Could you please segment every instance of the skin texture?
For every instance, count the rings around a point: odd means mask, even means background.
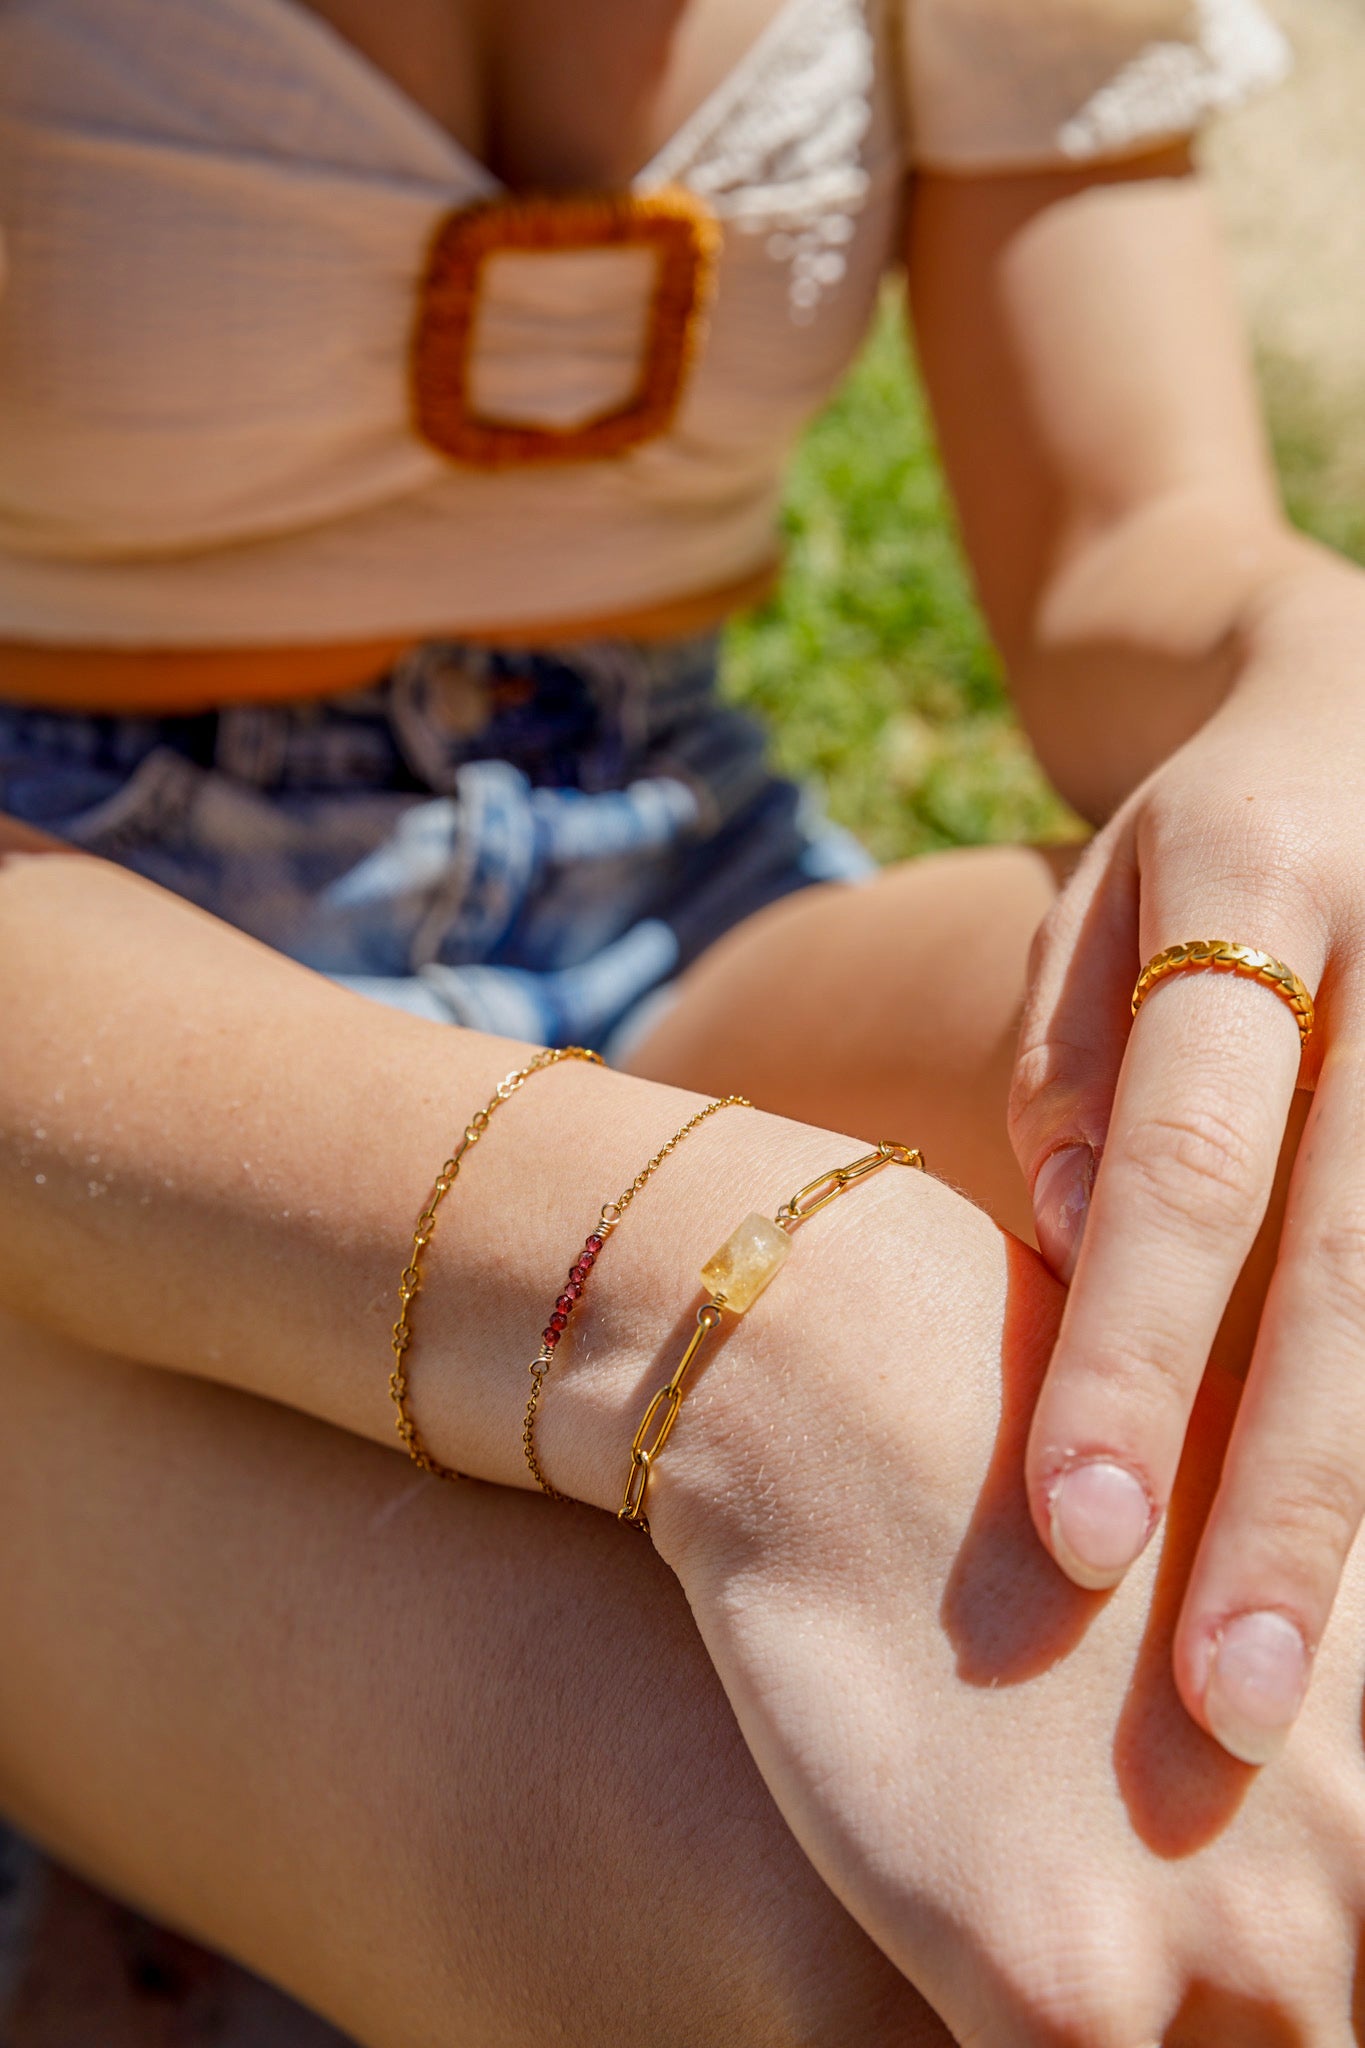
[[[621,1967],[639,1968],[641,1859],[676,1841],[682,1869],[724,1867],[749,1905],[717,1912],[747,1935],[705,1995],[669,1953],[642,1973],[661,2039],[825,2041],[934,2038],[933,2028],[824,1895],[796,1881],[735,1740],[707,1687],[676,1632],[680,1611],[644,1547],[606,1518],[517,1502],[521,1370],[578,1210],[618,1185],[697,1098],[578,1064],[532,1081],[470,1156],[430,1250],[412,1371],[423,1424],[438,1454],[496,1487],[444,1490],[400,1461],[379,1365],[402,1246],[393,1221],[416,1208],[453,1103],[479,1103],[519,1050],[362,1003],[117,869],[66,852],[15,851],[0,869],[0,1026],[14,1051],[0,1078],[0,1367],[6,1552],[25,1558],[0,1598],[9,1656],[0,1685],[0,1802],[90,1876],[267,1972],[367,2042],[437,2040],[439,2013],[458,2009],[476,2040],[534,2041],[585,1967],[583,2039],[614,2023]],[[1234,2010],[1319,2048],[1346,2041],[1365,1861],[1356,1580],[1289,1755],[1257,1780],[1180,1721],[1166,1671],[1171,1612],[1218,1449],[1217,1415],[1168,1543],[1110,1603],[1074,1592],[1027,1542],[1021,1437],[1061,1309],[1057,1284],[978,1210],[923,1175],[889,1169],[801,1228],[789,1272],[712,1350],[650,1493],[652,1522],[767,1787],[817,1873],[961,2040],[1127,2047],[1205,2003],[1193,2040],[1218,2042]],[[683,1340],[702,1259],[741,1209],[777,1200],[860,1147],[853,1138],[736,1111],[689,1139],[605,1254],[548,1394],[538,1444],[558,1485],[610,1512],[635,1421]],[[624,1703],[637,1743],[656,1675],[719,1773],[677,1806],[679,1739],[666,1716],[635,1751],[601,1703]],[[103,1016],[77,1018],[74,976],[100,978]],[[603,1533],[650,1565],[619,1581]],[[531,1911],[524,1943],[502,1938],[511,1912]],[[546,1814],[566,1822],[547,1867]]]
[[[374,2048],[526,2048],[550,2038],[583,2048],[637,2034],[660,2048],[731,2043],[940,2048],[949,2036],[829,1893],[792,1840],[750,1760],[675,1581],[649,1547],[589,1509],[560,1509],[505,1488],[439,1486],[390,1453],[263,1402],[95,1354],[5,1320],[0,1329],[0,1542],[25,1568],[1,1575],[0,1800],[72,1864],[159,1917],[250,1963]]]
[[[655,1520],[766,1780],[817,1869],[969,2041],[1348,2041],[1361,1896],[1356,1566],[1335,1627],[1324,1616],[1359,1517],[1360,1417],[1344,1389],[1360,1333],[1353,1178],[1352,817],[1328,801],[1352,746],[1359,581],[1288,538],[1276,511],[1201,196],[1170,155],[1098,178],[921,179],[911,219],[911,285],[926,370],[977,576],[1032,732],[1067,794],[1110,827],[1042,939],[1016,1090],[1014,1142],[1029,1179],[1067,1142],[1107,1143],[1084,1259],[1035,1432],[1029,1507],[1046,1539],[1052,1464],[1081,1450],[1139,1459],[1153,1510],[1163,1506],[1208,1346],[1264,1206],[1291,1090],[1280,1014],[1261,990],[1165,989],[1144,1016],[1116,1097],[1124,996],[1142,952],[1190,934],[1179,917],[1265,916],[1227,934],[1267,944],[1324,987],[1323,1117],[1309,1131],[1257,1363],[1204,1549],[1196,1548],[1223,1420],[1187,1441],[1188,1491],[1162,1540],[1108,1605],[1066,1591],[1024,1539],[1022,1445],[1060,1306],[1037,1267],[1014,1268],[988,1223],[941,1194],[859,1195],[863,1235],[833,1218],[800,1315],[770,1306],[698,1390],[691,1462],[681,1437]],[[392,1260],[391,1219],[421,1197],[435,1115],[492,1086],[510,1049],[408,1038],[125,884],[63,861],[14,865],[0,940],[0,988],[24,1006],[7,1029],[5,1226],[11,1306],[55,1338],[283,1398],[351,1431],[388,1434],[373,1367]],[[558,1200],[567,1158],[611,1188],[654,1141],[665,1101],[644,1084],[560,1075],[553,1141],[489,1149],[482,1201],[424,1308],[426,1344],[453,1369],[426,1389],[435,1440],[470,1471],[514,1485],[518,1392],[504,1374],[527,1312],[559,1275]],[[673,1259],[734,1187],[768,1169],[778,1194],[829,1162],[832,1140],[768,1126],[741,1149],[713,1131],[655,1204],[656,1233],[589,1329],[584,1367],[545,1424],[552,1469],[585,1500],[612,1505],[628,1434],[657,1365],[657,1301],[686,1298],[691,1270]],[[1173,1653],[1187,1706],[1204,1717],[1208,1646],[1232,1615],[1267,1601],[1321,1645],[1319,1680],[1286,1757],[1251,1782],[1172,1716],[1162,1676]],[[473,140],[512,181],[621,175],[546,105],[519,124],[534,15],[471,17],[470,52],[500,84]],[[154,1897],[97,1830],[16,1690],[6,1703],[13,1804],[95,1873]],[[1203,1045],[1226,1019],[1248,1019],[1229,1104],[1159,1021],[1199,995]],[[642,21],[635,88],[658,110],[676,85],[665,14]],[[867,1010],[900,1023],[887,929],[868,930]],[[208,1934],[256,1952],[209,1877],[180,1871]],[[210,1592],[191,1572],[171,1659],[191,1676]],[[25,1609],[27,1680],[53,1655],[52,1602]],[[619,120],[595,122],[636,156],[654,128],[625,85]],[[175,1871],[176,1807],[146,1834],[148,1866]],[[990,947],[988,1046],[1015,999]],[[100,1780],[155,1767],[136,1730]],[[34,1378],[47,1353],[17,1341],[7,1368],[22,1389]],[[981,1612],[1027,1621],[1025,1646],[994,1640]],[[16,1431],[38,1444],[55,1413],[16,1408]],[[107,1554],[118,1502],[70,1573]],[[1133,1228],[1122,1163],[1152,1196]],[[357,1983],[357,2032],[384,2026]],[[94,1442],[85,1491],[116,1458]],[[681,1072],[690,989],[672,1023]],[[378,8],[343,31],[383,38]],[[28,1538],[51,1540],[30,1493]],[[395,32],[437,18],[393,9]],[[961,1148],[987,1186],[976,1137]],[[229,1834],[241,1807],[209,1808]]]
[[[875,1347],[836,1281],[802,1301],[799,1374],[777,1381],[778,1349],[753,1336],[768,1369],[757,1401],[748,1362],[713,1383],[668,1483],[676,1491],[655,1522],[661,1546],[678,1568],[747,1740],[796,1833],[841,1898],[923,1988],[960,2040],[997,2043],[1352,2042],[1359,1929],[1342,1927],[1341,1905],[1362,1887],[1359,1561],[1323,1650],[1318,1686],[1281,1764],[1259,1776],[1226,1758],[1184,1718],[1169,1677],[1170,1631],[1227,1426],[1226,1388],[1210,1381],[1161,1544],[1108,1602],[1068,1586],[1039,1552],[1030,1564],[1021,1462],[1028,1416],[1053,1337],[1056,1297],[1040,1289],[1031,1255],[982,1240],[982,1261],[962,1260],[951,1302],[919,1276],[900,1288],[898,1260],[880,1243],[875,1296],[888,1336]],[[884,1180],[844,1225],[824,1272],[854,1269],[877,1202],[908,1207],[912,1195]],[[1003,1379],[977,1375],[961,1338],[978,1313],[998,1331]],[[989,1466],[965,1473],[959,1447],[991,1441]],[[918,1383],[927,1335],[934,1360]],[[1299,1829],[1311,1809],[1312,1847]]]

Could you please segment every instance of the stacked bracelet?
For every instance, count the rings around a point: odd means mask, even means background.
[[[399,1316],[392,1329],[391,1344],[395,1362],[389,1378],[389,1389],[396,1411],[396,1428],[413,1461],[426,1472],[452,1481],[465,1475],[438,1460],[429,1452],[409,1408],[409,1383],[406,1356],[411,1344],[411,1304],[422,1286],[422,1259],[435,1229],[438,1209],[458,1176],[464,1156],[486,1131],[492,1116],[534,1074],[569,1059],[603,1065],[599,1054],[581,1047],[570,1047],[539,1052],[526,1066],[507,1075],[486,1106],[473,1115],[452,1155],[444,1162],[414,1228],[411,1254],[399,1282]]]
[[[792,1248],[790,1233],[856,1182],[892,1163],[924,1171],[924,1158],[917,1149],[884,1141],[876,1151],[816,1178],[781,1205],[773,1219],[757,1213],[748,1216],[700,1270],[710,1297],[696,1314],[696,1327],[668,1382],[653,1395],[632,1441],[630,1466],[618,1519],[649,1535],[645,1504],[653,1463],[666,1445],[681,1408],[685,1377],[709,1336],[722,1323],[724,1309],[742,1316],[781,1269]]]
[[[576,1309],[597,1258],[634,1199],[663,1162],[693,1130],[717,1112],[731,1106],[753,1106],[744,1096],[733,1095],[711,1102],[690,1117],[652,1157],[615,1201],[606,1203],[570,1270],[542,1335],[540,1348],[529,1367],[532,1384],[523,1420],[522,1443],[526,1464],[541,1490],[555,1500],[567,1499],[546,1478],[535,1444],[535,1423],[544,1382],[562,1337]]]

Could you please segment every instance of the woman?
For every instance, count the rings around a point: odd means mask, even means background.
[[[563,1208],[632,1170],[679,1119],[658,1083],[748,1086],[767,1106],[847,1130],[904,1129],[1007,1222],[1025,1219],[1002,1134],[1005,1050],[1049,871],[1033,855],[988,855],[817,892],[855,858],[763,771],[750,735],[708,699],[709,648],[695,637],[761,581],[781,443],[847,360],[892,247],[908,160],[911,283],[922,349],[980,585],[1027,717],[1064,791],[1098,818],[1116,812],[1061,904],[1034,983],[1017,1126],[1042,1235],[1069,1266],[1113,1088],[1120,969],[1187,935],[1204,910],[1316,979],[1306,857],[1261,881],[1296,831],[1343,907],[1319,922],[1320,955],[1349,925],[1349,820],[1335,817],[1322,714],[1305,720],[1309,666],[1338,724],[1357,580],[1286,534],[1275,504],[1202,203],[1177,138],[1203,108],[1270,74],[1279,44],[1253,10],[1060,8],[1053,19],[799,3],[772,11],[601,8],[579,23],[456,9],[214,4],[168,34],[164,7],[26,0],[5,13],[7,294],[0,302],[6,803],[418,1018],[361,1006],[107,867],[46,854],[6,868],[7,1297],[16,1541],[54,1565],[15,1590],[3,1800],[29,1830],[377,2039],[428,2038],[452,2006],[473,2038],[528,2038],[569,1995],[600,2039],[580,1922],[539,1914],[510,1967],[495,1934],[534,1847],[507,1824],[506,1604],[577,1540],[529,1504],[406,1496],[365,1455],[147,1368],[225,1381],[361,1433],[388,1435],[372,1365],[395,1217],[419,1200],[436,1114],[485,1095],[515,1052],[433,1019],[534,1037],[610,1039],[643,1081],[560,1073],[538,1084],[540,1122],[488,1146],[479,1205],[434,1253],[429,1358],[459,1361],[419,1385],[436,1455],[480,1477],[525,1486],[508,1368],[559,1258]],[[1343,1623],[1291,1754],[1249,1794],[1235,1767],[1190,1751],[1189,1786],[1174,1806],[1143,1777],[1153,1729],[1124,1704],[1152,1567],[1099,1615],[1029,1555],[1008,1487],[1057,1309],[1026,1264],[1009,1291],[998,1239],[930,1189],[859,1193],[872,1267],[859,1284],[851,1221],[786,1329],[778,1305],[734,1337],[693,1401],[650,1502],[754,1754],[803,1846],[855,1916],[962,2036],[1083,2039],[1284,2024],[1345,2038],[1354,1872],[1359,1678]],[[1296,1069],[1265,991],[1202,977],[1162,992],[1135,1038],[1057,1361],[1040,1408],[1033,1512],[1074,1576],[1111,1583],[1164,1503],[1190,1395],[1263,1208]],[[614,1505],[618,1464],[725,1188],[803,1181],[832,1141],[722,1118],[649,1190],[658,1235],[598,1289],[546,1397],[543,1456],[561,1490]],[[1239,1461],[1307,1504],[1286,1555],[1201,1549],[1177,1652],[1185,1699],[1228,1748],[1269,1754],[1304,1690],[1230,1630],[1263,1609],[1320,1638],[1352,1529],[1351,1430],[1279,1425],[1273,1355],[1239,1418]],[[412,1631],[461,1559],[516,1555],[454,1619],[477,1687],[456,1717],[462,1760],[499,1787],[487,1824],[440,1805],[418,1826],[426,1773],[400,1751],[372,1827],[349,1794],[331,1832],[324,1778],[422,1681]],[[762,2026],[834,2038],[875,1997],[890,2029],[911,2024],[904,1993],[820,1894],[726,1978]],[[357,1631],[331,1684],[322,1591],[358,1561],[336,1547],[339,1503],[368,1498],[397,1549],[399,1639],[353,1608]],[[160,1664],[128,1614],[51,1633],[52,1603],[89,1584],[97,1561],[127,1592],[175,1557]],[[931,1787],[989,1783],[991,1749],[1010,1745],[1003,1800],[1033,1757],[1051,1819],[1004,1856],[992,1814],[947,1815]],[[658,1649],[587,1529],[575,1579],[588,1623]],[[869,1394],[863,1360],[892,1356],[928,1307],[945,1315],[908,1416],[901,1384]],[[1336,1256],[1309,1202],[1270,1302],[1277,1334],[1312,1261]],[[1258,1920],[1287,1826],[1307,1833],[1280,1947]],[[261,1739],[301,1651],[311,1672],[284,1776]],[[441,1926],[441,1971],[413,1982],[433,1897],[497,1906]],[[235,1531],[269,1539],[216,1575],[213,1524],[195,1518],[206,1484]],[[814,1930],[839,1947],[811,2015],[792,1965]],[[1150,1642],[1194,1553],[1188,1521],[1169,1535]],[[1036,1667],[1065,1654],[1049,1698],[1106,1703],[1058,1739]],[[635,198],[516,207],[508,188],[621,190]],[[697,1981],[651,2013],[655,2039],[697,2023]],[[601,1870],[604,1808],[556,1821]],[[576,1656],[539,1672],[540,1689],[583,1710]],[[624,1928],[597,1886],[601,1963],[621,1970]],[[165,1463],[161,1533],[124,1515]],[[383,1870],[384,1960],[365,1941],[369,1873]],[[1215,1029],[1239,1048],[1214,1076],[1192,1056]],[[907,1757],[902,1715],[934,1738],[932,1774]],[[1349,983],[1317,1040],[1349,1048]],[[243,1630],[247,1650],[227,1709],[222,1646]],[[1096,1390],[1067,1357],[1131,1360]],[[1322,1212],[1340,1218],[1343,1168],[1329,1163]],[[594,1790],[627,1736],[589,1752]],[[438,1717],[454,1696],[443,1654],[432,1676]]]

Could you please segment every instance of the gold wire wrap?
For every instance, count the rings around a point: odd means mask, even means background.
[[[632,1440],[629,1470],[618,1519],[648,1536],[650,1531],[645,1504],[653,1464],[668,1442],[682,1406],[684,1380],[709,1336],[720,1326],[727,1303],[723,1293],[716,1293],[697,1310],[696,1325],[670,1379],[653,1395]],[[817,1177],[780,1205],[772,1222],[787,1234],[834,1201],[852,1185],[892,1163],[925,1171],[924,1156],[918,1149],[884,1140],[873,1152]],[[751,1300],[762,1290],[766,1278],[754,1290]]]
[[[1261,950],[1223,940],[1191,940],[1165,949],[1148,962],[1139,976],[1132,995],[1132,1013],[1135,1017],[1149,994],[1163,980],[1174,974],[1199,970],[1228,972],[1257,981],[1281,998],[1294,1015],[1302,1046],[1306,1046],[1315,1026],[1315,1005],[1307,986],[1288,966]]]
[[[651,1158],[617,1199],[602,1206],[592,1232],[605,1243],[619,1224],[630,1205],[655,1172],[693,1130],[717,1112],[731,1106],[752,1107],[750,1100],[739,1094],[713,1101],[691,1116]],[[541,1491],[551,1498],[561,1501],[572,1498],[559,1492],[549,1481],[540,1462],[535,1443],[535,1422],[545,1378],[553,1362],[554,1350],[543,1344],[529,1368],[532,1386],[523,1421],[522,1443],[526,1462]]]
[[[468,1476],[436,1459],[428,1449],[409,1408],[409,1380],[405,1357],[412,1341],[410,1305],[422,1287],[422,1260],[435,1228],[439,1207],[457,1178],[466,1153],[483,1136],[494,1113],[535,1074],[570,1058],[603,1066],[600,1055],[582,1047],[567,1047],[540,1052],[524,1067],[505,1076],[486,1106],[473,1115],[457,1147],[443,1164],[414,1227],[411,1255],[399,1281],[399,1316],[392,1329],[391,1342],[395,1363],[389,1377],[389,1391],[396,1409],[396,1429],[414,1463],[433,1476],[452,1481]]]

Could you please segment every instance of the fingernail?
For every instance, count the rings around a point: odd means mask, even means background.
[[[1308,1649],[1298,1628],[1283,1615],[1272,1611],[1254,1611],[1236,1617],[1224,1625],[1214,1640],[1204,1704],[1210,1728],[1222,1747],[1247,1764],[1260,1765],[1272,1760],[1282,1746],[1303,1702],[1311,1666]]]
[[[1033,1193],[1035,1226],[1042,1255],[1056,1276],[1068,1285],[1073,1275],[1085,1227],[1095,1172],[1095,1153],[1089,1145],[1068,1145],[1051,1154],[1042,1164],[1035,1179]]]
[[[1115,1586],[1146,1545],[1154,1518],[1148,1493],[1133,1473],[1111,1460],[1097,1459],[1074,1465],[1057,1481],[1050,1499],[1050,1530],[1055,1559],[1076,1584],[1091,1591]]]

